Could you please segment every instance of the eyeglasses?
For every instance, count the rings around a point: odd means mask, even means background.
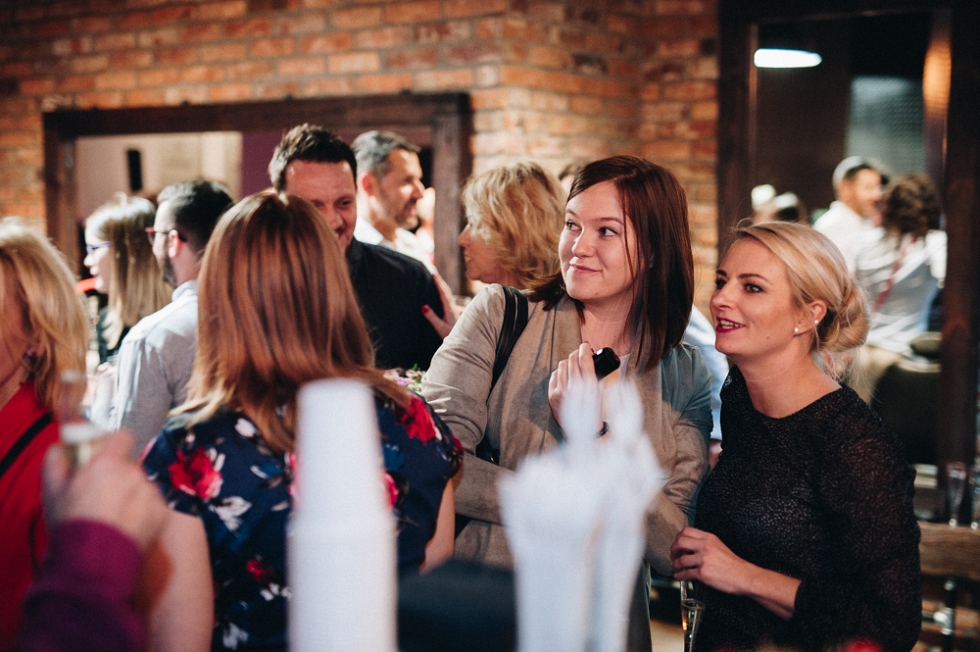
[[[85,248],[88,255],[93,255],[95,251],[109,246],[111,244],[108,242],[104,242],[94,245],[86,245]]]
[[[176,233],[179,240],[183,242],[187,241],[185,237],[181,235],[177,229],[170,229],[166,231],[156,230],[151,227],[145,227],[145,231],[148,237],[149,242],[151,245],[155,244],[156,235],[167,235],[172,232]]]

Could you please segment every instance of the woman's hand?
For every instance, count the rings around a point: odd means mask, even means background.
[[[588,343],[583,343],[569,355],[568,359],[560,362],[558,367],[550,376],[548,391],[549,404],[556,421],[564,429],[562,422],[562,405],[567,394],[570,383],[577,381],[588,381],[595,382],[595,368],[592,359],[592,349]],[[594,431],[598,433],[602,427],[601,412],[597,412],[598,420],[595,425]]]
[[[697,580],[723,593],[750,597],[785,620],[791,618],[795,609],[795,597],[800,584],[800,580],[754,565],[737,556],[715,535],[692,527],[686,527],[677,535],[670,551],[675,580]]]
[[[462,312],[462,308],[457,306],[451,289],[438,273],[434,272],[432,276],[438,290],[443,309],[443,319],[429,305],[423,306],[423,315],[430,323],[442,339],[448,336]]]

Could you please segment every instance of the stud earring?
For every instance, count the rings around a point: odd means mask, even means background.
[[[817,325],[819,324],[819,320],[815,319],[813,323],[815,324],[813,325]]]
[[[799,327],[795,327],[794,329],[794,333],[799,333]]]

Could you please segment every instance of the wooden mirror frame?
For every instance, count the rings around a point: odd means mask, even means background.
[[[415,134],[422,128],[430,134],[430,142],[416,144],[432,147],[432,184],[437,190],[434,221],[436,265],[455,293],[461,292],[465,279],[457,237],[460,231],[460,194],[471,168],[470,137],[473,122],[469,95],[464,93],[408,94],[317,99],[268,101],[264,102],[100,110],[60,110],[43,114],[47,232],[58,248],[73,260],[78,258],[74,164],[75,140],[80,137],[159,133],[179,133],[217,131],[266,132],[284,130],[306,122],[318,124],[335,131],[379,129],[405,130]]]
[[[943,296],[943,317],[937,451],[940,464],[948,460],[972,461],[976,451],[977,388],[980,329],[980,136],[980,46],[980,4],[973,0],[854,0],[845,12],[835,0],[809,0],[805,2],[784,2],[776,0],[719,0],[720,38],[719,66],[718,193],[719,260],[723,254],[730,232],[750,202],[752,172],[754,168],[756,79],[752,60],[759,22],[842,17],[918,11],[932,12],[935,24],[945,25],[945,32],[934,30],[930,46],[945,47],[951,63],[948,104],[944,107],[926,109],[926,154],[928,171],[942,181],[948,240],[948,264]]]

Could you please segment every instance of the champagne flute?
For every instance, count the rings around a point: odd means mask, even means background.
[[[72,467],[76,468],[85,464],[91,459],[98,442],[106,433],[87,419],[83,399],[88,389],[88,375],[81,371],[67,370],[59,376],[62,387],[60,404],[57,406],[56,413],[59,423],[62,444],[66,455]]]
[[[972,510],[971,529],[975,530],[980,529],[980,464],[975,464],[970,467],[970,472],[972,488]]]
[[[946,468],[947,492],[948,496],[949,512],[950,516],[949,521],[949,525],[954,527],[958,525],[958,517],[964,494],[966,482],[966,465],[962,462],[946,462]]]
[[[689,580],[681,580],[680,586],[682,627],[684,635],[684,652],[692,652],[697,631],[705,611],[705,603],[695,598],[694,583]]]

